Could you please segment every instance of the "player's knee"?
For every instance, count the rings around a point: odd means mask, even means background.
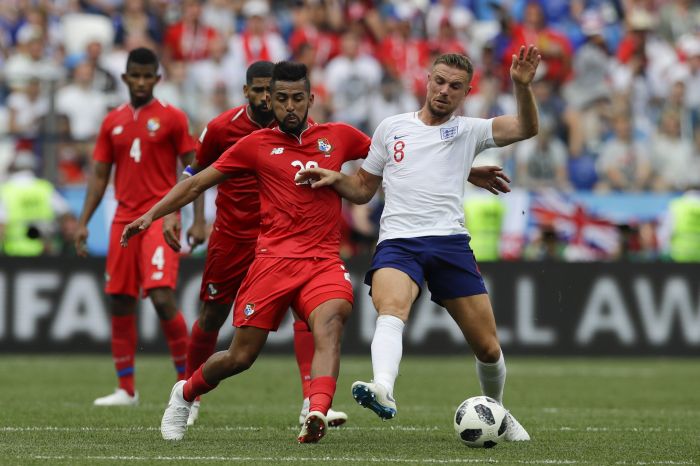
[[[165,319],[172,318],[177,312],[177,308],[174,296],[171,290],[156,289],[149,292],[149,297],[160,318]]]
[[[229,352],[226,356],[224,365],[227,376],[234,375],[247,370],[252,366],[256,359],[257,355],[244,351],[239,351],[235,353]]]
[[[230,305],[226,306],[205,304],[202,309],[202,311],[198,319],[200,328],[207,332],[217,331],[222,327],[229,313]]]
[[[480,361],[486,363],[493,363],[498,361],[501,355],[501,350],[500,345],[496,342],[490,342],[482,346],[474,349],[475,357]]]

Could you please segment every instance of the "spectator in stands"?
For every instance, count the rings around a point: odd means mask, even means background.
[[[219,36],[224,40],[232,35],[235,31],[235,27],[237,23],[237,15],[234,9],[235,2],[227,0],[207,0],[204,4],[202,14],[202,23],[216,30]]]
[[[92,40],[87,45],[84,59],[92,66],[93,73],[92,82],[92,88],[97,91],[105,95],[111,101],[115,101],[117,88],[117,79],[111,72],[106,69],[103,63],[103,44],[98,40]]]
[[[36,164],[35,156],[28,150],[18,152],[11,166],[10,175],[6,182],[0,184],[0,242],[2,246],[0,253],[11,256],[36,256],[54,252],[56,235],[59,230],[58,224],[71,218],[68,204],[49,181],[37,178],[35,174]]]
[[[93,140],[98,133],[102,119],[108,110],[109,101],[104,93],[93,88],[94,68],[90,62],[84,61],[74,68],[70,84],[58,90],[56,97],[56,111],[68,117],[71,137],[73,141],[87,143]],[[87,150],[86,154],[91,153]]]
[[[627,111],[620,111],[614,118],[613,122],[614,130],[614,136],[603,144],[598,161],[598,173],[600,180],[596,189],[602,192],[611,191],[643,191],[650,187],[652,172],[652,167],[649,154],[643,142],[633,136],[631,116]]]
[[[3,72],[7,83],[12,91],[24,88],[32,78],[38,78],[42,80],[59,79],[63,73],[61,69],[49,58],[45,56],[44,52],[45,42],[41,30],[37,27],[33,26],[22,29],[22,34],[18,36],[18,46],[16,51],[9,56],[5,64]]]
[[[188,71],[188,81],[192,84],[192,88],[197,94],[197,100],[204,102],[210,102],[215,92],[220,92],[219,86],[223,86],[224,91],[228,94],[227,98],[234,106],[243,104],[242,89],[245,82],[245,73],[246,67],[242,60],[242,56],[238,56],[228,53],[227,42],[220,36],[210,42],[209,57],[190,64]],[[200,120],[201,121],[210,121],[208,119]]]
[[[463,3],[452,0],[439,0],[429,5],[425,22],[427,35],[429,39],[435,39],[439,37],[443,26],[446,20],[453,30],[456,38],[465,44],[468,39],[468,30],[474,19],[473,13],[465,7]],[[466,48],[463,44],[462,51]],[[454,53],[461,52],[454,50]]]
[[[314,55],[312,64],[316,67],[324,67],[332,59],[340,53],[340,36],[337,31],[343,27],[343,14],[338,1],[334,0],[326,2],[306,2],[300,1],[292,7],[293,30],[289,39],[289,46],[294,56],[298,55],[300,47],[309,46],[314,51]],[[312,78],[312,83],[316,82]]]
[[[566,146],[553,132],[555,123],[548,118],[541,117],[539,131],[536,137],[520,142],[515,149],[516,170],[515,184],[531,190],[542,188],[554,188],[567,191],[571,189],[567,174],[567,151]]]
[[[229,46],[230,53],[235,57],[241,57],[245,68],[257,60],[277,62],[287,59],[289,54],[286,44],[280,34],[268,25],[269,6],[266,0],[247,0],[243,7],[242,12],[246,20],[243,32],[234,35],[231,39]]]
[[[155,43],[161,43],[162,33],[157,20],[146,8],[143,0],[124,0],[121,13],[117,13],[114,17],[114,26],[115,30],[114,43],[121,46],[127,42],[127,38],[131,35],[142,35],[147,37]]]
[[[681,125],[679,113],[669,110],[662,114],[657,131],[651,139],[651,160],[655,175],[653,182],[654,189],[661,191],[682,191],[692,186],[698,185],[700,165],[693,154],[693,146],[690,139],[682,139],[681,134]]]
[[[7,104],[9,111],[9,127],[10,133],[16,137],[21,146],[24,140],[29,144],[33,144],[34,141],[39,134],[41,120],[48,112],[49,108],[49,104],[48,100],[42,91],[41,80],[36,76],[28,79],[23,87],[18,88],[9,95],[7,100]]]
[[[420,106],[411,92],[405,89],[401,82],[387,73],[382,78],[381,83],[379,87],[370,98],[372,109],[369,116],[369,132],[372,133],[382,120],[390,116],[413,111]]]
[[[691,34],[696,32],[700,21],[700,5],[697,1],[689,0],[670,0],[661,6],[659,13],[659,26],[657,29],[660,35],[669,43],[674,43],[682,36],[686,34]]]
[[[342,54],[331,60],[326,69],[325,76],[325,83],[331,99],[333,112],[331,118],[336,121],[342,121],[352,125],[366,132],[369,131],[369,118],[373,108],[371,97],[379,88],[382,76],[382,70],[380,65],[374,57],[360,53],[359,46],[359,39],[354,32],[349,31],[342,36],[341,45]]]
[[[216,30],[202,23],[202,0],[183,0],[182,5],[182,13],[180,21],[172,25],[167,29],[164,40],[164,44],[165,63],[172,60],[189,62],[203,59],[208,57],[209,51],[209,45],[218,35]]]

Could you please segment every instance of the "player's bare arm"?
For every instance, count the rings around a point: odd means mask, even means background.
[[[86,242],[89,232],[87,226],[91,218],[101,201],[109,182],[112,164],[110,163],[95,161],[92,166],[92,172],[88,181],[88,187],[86,196],[74,238],[75,247],[78,255],[82,257],[87,256]]]
[[[484,189],[496,195],[500,193],[509,193],[511,190],[508,184],[511,182],[510,178],[504,173],[502,167],[496,166],[482,166],[478,167],[472,167],[468,179],[471,184]]]
[[[295,182],[300,183],[311,181],[311,187],[315,189],[326,186],[331,186],[343,197],[356,204],[364,204],[370,201],[376,192],[381,183],[381,177],[372,174],[360,168],[355,175],[346,175],[335,171],[318,168],[311,168],[300,171],[295,178]]]
[[[521,140],[527,139],[537,134],[539,125],[537,107],[531,85],[541,58],[538,49],[531,44],[527,49],[522,45],[518,55],[513,54],[510,74],[514,88],[514,92],[518,111],[516,115],[507,115],[494,118],[493,125],[493,139],[498,146],[505,146]]]
[[[204,217],[204,196],[198,196],[193,203],[194,216],[192,224],[187,232],[187,240],[191,250],[205,241],[206,237],[206,223]],[[181,225],[179,216],[174,213],[165,216],[163,223],[163,233],[167,244],[174,250],[178,252],[181,250],[180,237]],[[179,179],[179,182],[188,179],[201,170],[201,168],[198,164],[193,151],[182,155],[182,159],[186,167]]]
[[[126,247],[130,238],[149,227],[153,221],[179,209],[191,202],[209,188],[227,179],[229,176],[210,166],[196,175],[178,184],[146,213],[136,220],[124,227],[120,242],[123,247]]]

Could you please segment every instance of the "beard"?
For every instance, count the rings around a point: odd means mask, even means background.
[[[434,107],[431,101],[428,101],[428,109],[432,115],[439,118],[443,118],[447,116],[452,114],[455,110],[449,111],[441,110]]]
[[[250,108],[254,119],[256,121],[264,126],[273,120],[274,116],[272,110],[264,103],[257,105],[258,106],[250,104]]]
[[[284,132],[299,135],[304,128],[307,120],[308,112],[308,108],[303,117],[295,124],[291,125],[286,123],[285,120],[279,121],[278,119],[278,124],[280,129]]]

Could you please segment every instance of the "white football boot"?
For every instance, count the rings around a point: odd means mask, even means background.
[[[395,401],[383,385],[371,382],[370,383],[359,381],[352,383],[352,394],[355,400],[362,406],[371,410],[375,413],[383,420],[388,420],[394,418],[397,413],[396,405]]]
[[[138,404],[139,398],[138,392],[134,392],[134,396],[129,395],[127,391],[121,388],[116,388],[113,394],[95,399],[93,403],[96,406],[134,406]]]
[[[327,428],[327,424],[326,417],[320,411],[312,411],[307,414],[298,437],[298,443],[316,443],[325,435]]]
[[[192,402],[187,402],[183,396],[183,388],[186,382],[182,380],[176,383],[172,389],[168,405],[162,417],[160,430],[164,440],[182,440],[187,429],[187,422],[192,404]]]
[[[507,426],[504,438],[507,441],[530,441],[530,437],[528,433],[518,421],[508,412],[506,416]]]
[[[193,425],[194,425],[198,418],[200,406],[200,401],[199,399],[195,399],[191,406],[187,421],[187,426],[189,427]]]
[[[346,412],[336,411],[329,407],[326,417],[327,423],[329,427],[338,427],[346,423],[348,418]],[[306,417],[309,412],[310,402],[309,398],[304,398],[302,408],[299,417],[299,424],[303,425]]]

